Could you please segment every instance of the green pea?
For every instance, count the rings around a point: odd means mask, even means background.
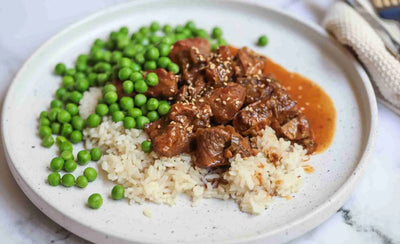
[[[148,140],[144,141],[143,141],[141,145],[143,151],[147,153],[151,152],[152,150],[152,145],[151,141],[146,141]]]
[[[122,50],[129,45],[130,40],[129,37],[125,36],[124,37],[120,37],[118,41],[117,42],[117,49]]]
[[[140,108],[142,112],[142,115],[145,116],[146,116],[148,112],[147,105],[146,103],[144,106],[143,104]]]
[[[89,82],[90,87],[91,86],[94,86],[96,84],[97,78],[97,74],[93,73],[90,73],[87,78]]]
[[[99,115],[95,114],[91,114],[87,119],[87,124],[89,127],[94,128],[98,126],[99,126],[99,125],[101,121],[101,119]]]
[[[116,122],[123,121],[123,120],[125,116],[123,112],[121,111],[114,111],[116,112],[112,113],[112,118],[113,122]]]
[[[59,108],[52,108],[50,111],[49,115],[48,116],[49,120],[52,121],[56,121],[57,119],[58,113],[62,110]]]
[[[119,185],[115,185],[112,189],[112,190],[111,194],[113,199],[115,200],[119,200],[124,198],[125,190],[123,186]]]
[[[176,64],[171,62],[171,63],[168,64],[167,69],[175,74],[179,73],[179,66]]]
[[[54,123],[51,123],[51,126],[52,134],[59,134],[61,129],[61,124],[56,122],[52,122]]]
[[[59,173],[57,172],[53,172],[48,175],[48,180],[47,178],[49,185],[54,186],[58,186],[60,183],[61,177]]]
[[[139,81],[137,80],[142,80],[143,78],[142,74],[139,72],[133,72],[130,77],[130,80],[134,82]]]
[[[50,103],[50,107],[53,108],[61,108],[63,107],[63,103],[59,100],[55,99]]]
[[[137,128],[142,129],[144,128],[147,123],[150,123],[150,121],[147,117],[143,116],[139,116],[136,120],[136,122]]]
[[[76,167],[77,169],[77,164],[74,160],[70,159],[70,160],[65,161],[64,165],[64,169],[65,171],[70,173],[71,172],[75,171]]]
[[[66,88],[62,87],[61,87],[57,89],[56,92],[56,96],[58,99],[62,99],[62,98],[67,91]]]
[[[50,127],[46,125],[42,125],[44,126],[40,126],[39,131],[39,135],[42,139],[43,138],[47,136],[50,136],[52,133],[52,131]]]
[[[87,62],[88,60],[88,55],[86,54],[80,54],[77,59],[77,61],[83,62]]]
[[[93,147],[90,151],[91,158],[94,162],[95,161],[101,160],[100,159],[102,155],[102,153],[100,149],[96,147],[94,149]]]
[[[107,82],[109,78],[109,74],[107,73],[99,73],[97,76],[97,84],[101,86],[102,85]]]
[[[147,109],[151,111],[156,110],[157,110],[157,109],[159,105],[159,101],[155,98],[150,98],[147,103]]]
[[[168,102],[160,102],[159,105],[158,109],[158,113],[161,115],[165,115],[169,113],[168,112],[170,111],[170,104],[169,106]]]
[[[159,115],[158,115],[157,111],[151,111],[147,113],[147,116],[151,123],[152,122],[153,122],[159,119]]]
[[[65,73],[66,69],[66,68],[65,64],[61,63],[58,63],[55,67],[54,72],[58,75],[63,75]]]
[[[121,69],[120,70],[118,74],[119,79],[121,80],[125,80],[129,79],[129,78],[132,73],[132,71],[129,67],[125,67]]]
[[[43,118],[48,119],[49,112],[47,111],[43,111],[40,113],[40,117],[38,118],[42,119]]]
[[[184,28],[182,25],[178,25],[177,27],[176,25],[175,32],[176,33],[182,33],[182,32]]]
[[[57,120],[61,123],[66,123],[70,121],[71,119],[71,115],[68,111],[64,110],[62,110],[58,112],[57,116]]]
[[[208,34],[206,30],[202,29],[198,29],[194,31],[195,36],[203,38],[206,38],[204,39],[208,38]]]
[[[161,43],[171,45],[176,41],[174,36],[172,35],[167,35],[163,37],[161,41]]]
[[[170,45],[166,44],[160,44],[159,48],[158,46],[160,56],[165,57],[169,55],[171,49]]]
[[[218,44],[214,43],[212,44],[211,45],[211,49],[213,52],[217,50],[219,46]]]
[[[90,167],[88,167],[84,170],[84,174],[87,178],[89,182],[90,182],[94,181],[97,177],[97,172],[94,168]]]
[[[109,63],[111,60],[111,55],[112,55],[111,51],[107,50],[104,52],[104,55],[103,60]]]
[[[105,104],[98,104],[96,107],[96,113],[100,116],[104,116],[108,114],[109,110],[108,106]]]
[[[68,187],[72,187],[75,183],[75,177],[71,174],[68,173],[68,174],[63,175],[62,180],[62,182],[63,186]]]
[[[179,33],[175,35],[176,39],[177,40],[181,40],[186,39],[186,35],[182,33]]]
[[[153,35],[149,37],[150,43],[155,44],[160,42],[162,38],[162,37],[155,35]]]
[[[74,87],[75,81],[73,77],[68,75],[67,75],[63,77],[62,82],[63,87],[64,87],[69,90],[72,90]]]
[[[187,22],[186,21],[185,27],[191,30],[195,30],[196,28],[194,21],[190,20]]]
[[[81,142],[82,140],[82,135],[81,131],[77,130],[73,131],[70,135],[70,141],[75,144]]]
[[[217,41],[217,42],[219,46],[223,45],[227,45],[227,41],[226,40],[222,38],[218,38]]]
[[[160,24],[159,23],[154,21],[154,22],[151,23],[150,28],[151,32],[155,32],[159,30],[160,30]]]
[[[132,93],[134,89],[134,85],[132,81],[128,80],[127,80],[123,82],[123,92],[126,94],[130,94]]]
[[[78,91],[75,91],[71,92],[69,99],[70,101],[74,103],[79,104],[80,100],[83,98],[83,94]]]
[[[192,33],[193,32],[189,29],[187,28],[185,28],[183,29],[181,34],[184,36],[186,37],[184,38],[188,38],[193,36]]]
[[[61,158],[62,158],[66,161],[67,160],[73,160],[74,158],[73,153],[70,151],[65,151],[61,152],[61,156],[60,154]]]
[[[88,203],[89,207],[93,209],[97,209],[101,207],[103,203],[103,200],[100,194],[96,193],[91,195],[90,195],[88,199]]]
[[[114,91],[110,91],[106,93],[105,93],[104,97],[105,101],[109,104],[111,104],[115,103],[118,99],[118,94]]]
[[[108,63],[104,62],[101,62],[97,63],[94,67],[94,71],[100,73],[102,73],[107,72],[111,70],[111,65]]]
[[[128,58],[124,58],[126,57],[122,58],[121,58],[119,62],[119,65],[121,68],[128,67],[130,66],[132,61]]]
[[[258,40],[257,45],[260,46],[266,46],[268,43],[268,38],[264,35],[263,35],[259,37]]]
[[[74,78],[76,82],[80,79],[86,79],[86,74],[83,72],[77,72],[74,76]]]
[[[147,97],[143,94],[139,94],[135,95],[134,99],[134,103],[139,107],[145,104],[146,104],[147,100]]]
[[[85,188],[88,184],[88,180],[85,176],[81,175],[82,176],[78,176],[76,180],[76,185],[80,188]]]
[[[65,102],[69,101],[70,96],[70,92],[66,92],[61,99],[64,103]]]
[[[90,84],[88,80],[85,78],[79,78],[81,79],[77,79],[75,86],[76,90],[80,92],[84,92],[84,91],[88,90]]]
[[[136,92],[141,93],[145,93],[148,89],[148,87],[146,83],[144,82],[146,81],[140,80],[138,81],[134,84],[135,90]]]
[[[123,56],[122,53],[123,52],[118,51],[114,51],[113,53],[112,51],[111,62],[115,64],[119,62]]]
[[[67,69],[65,72],[65,75],[72,76],[74,76],[76,72],[76,69],[72,68],[69,68],[71,69]]]
[[[134,47],[130,45],[128,45],[128,46],[124,48],[123,53],[124,56],[126,57],[133,58],[136,53],[136,51]]]
[[[144,64],[144,69],[147,70],[155,70],[157,68],[157,64],[156,61],[146,61]]]
[[[78,152],[77,156],[78,162],[80,165],[86,165],[91,159],[91,155],[88,151],[84,150],[80,150],[82,151]]]
[[[135,62],[139,64],[141,64],[145,63],[146,60],[143,53],[139,53],[135,55]]]
[[[67,141],[63,141],[60,146],[59,149],[61,153],[67,151],[72,152],[73,148],[72,144],[70,143],[72,142]]]
[[[63,136],[57,136],[56,139],[56,143],[58,147],[60,147],[62,143],[67,141],[67,139]]]
[[[65,107],[65,110],[72,116],[74,116],[78,114],[79,110],[77,105],[72,103],[68,103]]]
[[[43,146],[49,148],[54,144],[54,138],[50,135],[43,137],[42,142]]]
[[[132,62],[130,66],[130,68],[132,71],[133,72],[140,72],[141,70],[141,66],[139,64]]]
[[[150,48],[146,51],[146,52],[145,56],[147,60],[157,60],[159,58],[160,54],[158,49],[154,47]]]
[[[102,61],[104,57],[104,53],[101,49],[99,50],[100,49],[96,49],[92,51],[91,54],[91,55],[93,59],[94,60],[98,62],[98,61]]]
[[[222,29],[218,27],[214,27],[212,31],[212,37],[215,38],[221,38],[223,33]]]
[[[86,70],[87,66],[86,62],[78,61],[75,65],[75,69],[79,72],[84,72]]]
[[[52,159],[50,164],[50,168],[54,171],[61,171],[64,165],[64,159],[60,157],[56,157]]]
[[[174,32],[173,31],[173,27],[172,29],[171,25],[164,25],[163,28],[163,32],[166,34]]]
[[[105,43],[104,42],[104,41],[98,38],[97,38],[93,44],[94,45],[99,47],[103,47]]]
[[[127,110],[134,107],[134,100],[130,97],[122,97],[120,100],[120,108],[123,110]]]
[[[119,32],[124,34],[127,35],[129,31],[128,27],[124,26],[120,28]]]
[[[71,122],[71,126],[72,124],[73,129],[80,131],[82,131],[85,125],[85,122],[80,116],[76,115],[77,116],[73,116]]]
[[[108,84],[104,86],[102,90],[103,94],[105,94],[110,91],[116,92],[117,90],[117,88],[112,84]]]
[[[119,111],[120,109],[118,104],[116,103],[112,104],[109,106],[109,114],[113,114],[115,111]]]
[[[61,127],[61,134],[62,136],[67,137],[71,134],[73,130],[72,125],[68,123],[64,123]]]
[[[132,118],[136,118],[142,115],[142,111],[138,108],[132,108],[128,110],[128,115],[132,117]]]
[[[158,67],[163,68],[167,68],[171,61],[168,57],[160,57],[157,62]]]
[[[39,120],[39,124],[42,126],[49,126],[50,124],[50,120],[46,118],[40,118]]]
[[[130,129],[135,128],[136,124],[136,122],[134,118],[130,117],[125,117],[123,121],[124,126],[126,129]]]
[[[158,77],[156,73],[149,73],[148,75],[147,73],[146,79],[146,83],[150,86],[156,86],[159,82],[159,81]]]

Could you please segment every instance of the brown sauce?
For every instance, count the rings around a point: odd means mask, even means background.
[[[264,74],[272,74],[275,78],[279,80],[297,102],[299,107],[309,120],[317,145],[315,153],[320,153],[326,150],[332,142],[334,136],[336,124],[336,111],[333,102],[326,92],[317,84],[297,73],[293,73],[287,70],[280,65],[275,63],[268,58],[264,70]]]

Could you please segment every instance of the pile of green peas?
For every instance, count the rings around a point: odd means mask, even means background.
[[[129,34],[129,29],[125,26],[116,31],[112,31],[106,40],[96,39],[90,49],[89,54],[80,54],[75,61],[75,66],[68,69],[64,63],[58,63],[54,70],[55,74],[62,76],[61,87],[57,89],[54,100],[50,102],[50,109],[41,112],[39,120],[39,135],[42,140],[42,145],[49,148],[56,144],[59,149],[60,155],[51,160],[50,168],[53,172],[48,177],[48,183],[52,186],[62,185],[66,187],[76,186],[82,188],[86,187],[88,183],[96,179],[97,173],[93,167],[87,167],[83,174],[76,178],[72,174],[78,165],[85,165],[91,160],[96,161],[100,159],[101,155],[100,149],[94,148],[89,151],[84,150],[80,151],[75,159],[72,153],[73,145],[82,141],[82,132],[85,127],[93,128],[99,126],[103,116],[110,116],[114,122],[122,122],[126,129],[143,129],[148,123],[152,122],[169,113],[171,107],[168,101],[155,98],[148,98],[145,94],[150,87],[158,85],[159,81],[157,74],[150,71],[159,68],[163,68],[175,74],[180,73],[179,66],[171,61],[168,56],[172,46],[178,40],[195,37],[208,38],[214,51],[221,45],[227,45],[220,27],[214,27],[210,33],[203,29],[197,28],[193,21],[189,21],[184,25],[178,25],[174,27],[168,24],[162,26],[157,22],[153,22],[148,26],[142,26],[136,32]],[[103,87],[103,96],[98,102],[95,112],[85,119],[79,116],[79,103],[83,97],[83,93],[91,87]],[[96,193],[90,196],[88,200],[89,207],[96,209],[100,207],[103,201],[100,194]],[[124,198],[124,188],[117,184],[113,189],[111,194],[113,199],[118,200]],[[112,80],[119,80],[123,82],[122,88],[125,96],[118,98],[116,87],[112,84]],[[152,141],[144,141],[141,145],[143,152],[152,152]],[[63,176],[59,175],[61,170],[66,172]],[[56,134],[56,139],[52,136]]]

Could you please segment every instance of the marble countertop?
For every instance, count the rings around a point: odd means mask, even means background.
[[[351,197],[339,211],[320,226],[290,243],[294,244],[323,243],[381,243],[385,244],[400,243],[400,151],[398,147],[400,143],[400,118],[388,109],[379,104],[379,123],[376,147],[363,179]],[[43,42],[68,25],[98,10],[125,1],[119,0],[94,0],[44,1],[14,0],[3,2],[0,6],[0,103],[1,106],[11,80],[26,58]],[[66,230],[48,218],[34,206],[18,187],[9,170],[1,147],[0,157],[0,243],[86,243],[88,242]],[[259,0],[283,9],[313,22],[319,23],[333,0]]]

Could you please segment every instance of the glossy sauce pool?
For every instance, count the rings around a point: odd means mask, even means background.
[[[309,119],[311,127],[317,146],[315,153],[320,153],[327,149],[332,141],[335,133],[336,121],[336,111],[333,102],[326,92],[317,84],[299,74],[290,72],[278,64],[269,59],[268,58],[264,70],[264,74],[270,74],[282,83],[291,95],[293,99],[298,102],[298,106],[306,116]]]

